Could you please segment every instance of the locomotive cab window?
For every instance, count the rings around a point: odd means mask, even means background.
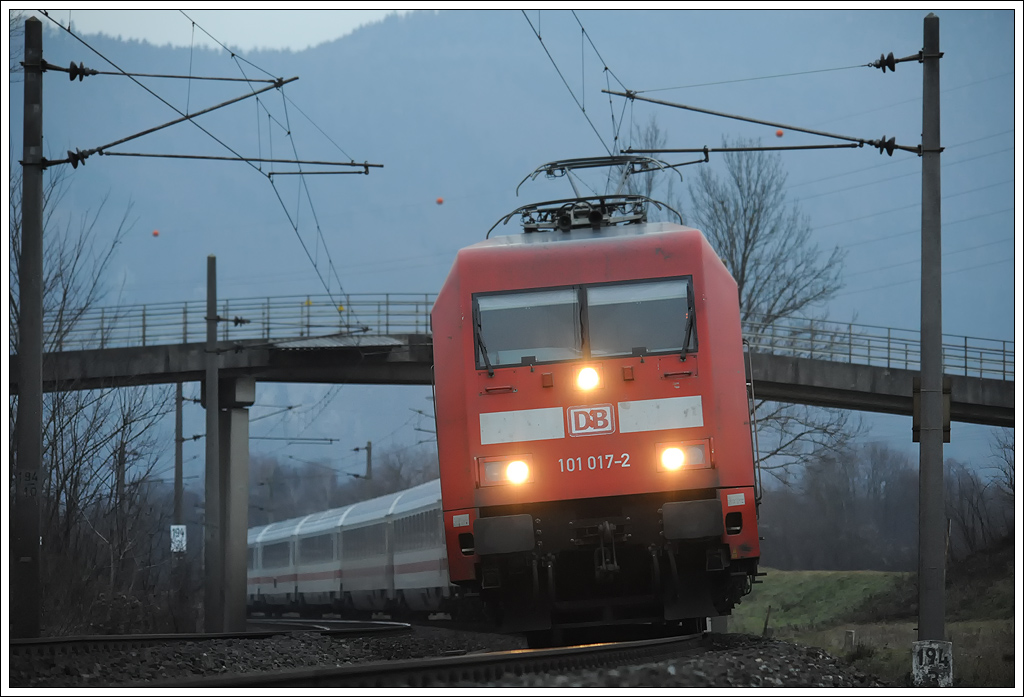
[[[696,338],[691,326],[687,337],[687,324],[691,321],[692,309],[688,280],[673,279],[668,280],[586,287],[588,349],[592,357],[613,357],[682,351],[684,340],[688,343],[687,351],[695,350]]]
[[[582,357],[582,336],[578,298],[575,289],[563,289],[476,296],[475,302],[475,321],[478,368],[518,365],[577,359]]]
[[[476,366],[478,370],[585,359],[680,352],[696,351],[696,335],[693,315],[692,280],[687,277],[534,291],[474,295],[474,330],[476,349]]]

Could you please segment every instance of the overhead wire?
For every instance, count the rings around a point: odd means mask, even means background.
[[[844,275],[844,280],[850,278],[876,272],[887,270],[921,262],[920,256],[908,261],[898,263],[885,266],[877,267]],[[1013,240],[1013,236],[1002,238],[988,242],[956,250],[942,251],[942,258],[983,248]]]
[[[579,25],[582,31],[583,35],[591,45],[603,66],[603,70],[611,74],[611,75],[622,88],[625,89],[625,85],[619,79],[610,68],[605,60],[599,51],[574,10],[571,10],[572,15]]]
[[[326,244],[313,200],[305,176],[301,176],[300,182],[312,215],[317,233],[317,239],[316,258],[312,260],[319,276],[318,258],[320,246],[322,242],[328,265],[328,277],[326,285],[328,295],[332,297],[332,302],[336,302],[330,288],[330,274],[332,270],[339,285],[339,291],[344,293],[344,289]],[[282,108],[284,109],[285,119],[294,156],[298,160],[297,148],[291,133],[291,127],[290,118],[287,107],[287,101],[282,99]],[[302,164],[298,165],[300,173],[302,172]]]
[[[794,73],[781,74],[758,77],[735,80],[717,82],[713,83],[703,83],[699,85],[689,85],[670,88],[662,88],[643,90],[630,91],[625,89],[623,90],[634,96],[643,92],[662,91],[672,89],[680,89],[688,87],[702,86],[716,84],[726,84],[732,82],[740,82],[774,78],[779,77],[783,77],[799,75],[818,72],[825,72],[850,69],[858,67],[873,67],[872,64],[864,64],[866,65],[845,66],[847,67],[834,68],[810,71],[806,71]],[[958,89],[962,89],[971,86],[984,82],[1002,77],[1010,73],[1006,72],[994,76],[962,85],[941,91],[944,93]],[[706,113],[711,113],[712,115],[727,116],[731,118],[739,118],[739,120],[753,120],[750,119],[723,114],[706,110],[699,109],[692,107],[685,107],[695,111],[702,111]],[[893,162],[889,162],[863,169],[871,169],[875,167],[893,164]],[[801,186],[810,183],[815,183],[822,180],[819,179],[814,182],[807,182],[794,185],[792,186]],[[847,175],[848,173],[838,175],[834,175],[827,178],[833,178]],[[825,194],[816,194],[808,198],[816,196],[823,195]],[[974,140],[968,142],[975,142],[984,138]],[[634,99],[630,98],[629,101],[634,103]],[[794,129],[797,130],[803,130],[809,132],[807,129]],[[906,103],[904,102],[900,102],[899,104]],[[916,100],[908,100],[912,102]],[[864,170],[856,170],[860,172]],[[820,135],[826,135],[825,133]],[[837,222],[832,224],[838,224]],[[917,101],[919,101],[918,97]]]
[[[553,57],[544,42],[539,32],[535,28],[524,10],[521,12],[539,41],[546,54],[575,102],[580,109],[588,123],[609,155],[613,154],[596,127],[590,118],[586,113],[585,109],[566,80]]]
[[[823,69],[755,77],[720,81],[685,85],[673,87],[655,88],[643,90],[634,90],[635,94],[701,87],[743,82],[763,80],[817,73],[837,71],[863,67],[871,67],[865,64]]]
[[[149,88],[141,83],[132,75],[128,73],[98,50],[93,47],[83,39],[75,34],[69,27],[64,27],[58,22],[49,16],[49,15],[46,11],[42,11],[43,16],[47,17],[52,22],[63,29],[70,35],[112,66],[122,74],[130,79],[164,104],[183,117],[188,117],[188,113],[183,113],[169,102]],[[219,144],[226,148],[230,152],[237,156],[241,160],[258,171],[260,171],[260,168],[253,164],[249,159],[242,156],[236,151],[199,124],[190,118],[188,118],[189,121]],[[304,432],[319,415],[308,423],[301,432]],[[245,62],[250,64],[255,68],[262,71],[262,69],[246,60]],[[336,396],[338,391],[340,391],[340,385],[331,397]],[[232,51],[232,56],[237,62],[238,57]],[[200,29],[209,35],[201,26]],[[245,75],[244,70],[242,70],[243,76]],[[268,110],[268,117],[270,117],[269,110]],[[190,64],[190,74],[191,72],[191,62]],[[189,93],[189,103],[190,101],[190,91]],[[252,89],[251,84],[249,89]],[[269,75],[271,73],[265,73]],[[328,293],[330,293],[328,287]]]
[[[341,152],[352,161],[355,159],[352,157],[339,145],[317,124],[292,100],[283,91],[281,96],[289,103],[293,105],[300,114],[306,118],[308,122],[322,134],[325,138]]]
[[[338,303],[331,289],[331,275],[337,281],[339,293],[344,293],[344,287],[334,263],[322,231],[310,191],[301,164],[296,164],[300,178],[300,189],[296,191],[295,214],[293,218],[270,172],[266,175],[304,252],[311,263],[319,280],[337,307]],[[288,112],[288,103],[292,104],[304,117],[340,151],[351,160],[355,160],[331,138],[280,89],[285,122],[281,123],[270,111],[262,101],[257,98],[257,108],[262,108],[268,116],[268,139],[272,138],[270,130],[270,121],[274,122],[284,131],[290,142],[295,160],[299,159]],[[301,205],[301,195],[304,190],[316,229],[316,245],[312,254],[298,227]],[[229,53],[244,78],[249,79],[240,61],[270,76],[268,71],[237,54],[195,21],[186,12],[179,10],[182,14],[212,40]],[[321,245],[327,260],[326,280],[320,269],[319,256]]]
[[[182,112],[176,107],[132,76],[72,31],[69,27],[65,27],[49,16],[48,11],[40,10],[41,14],[62,29],[116,69],[150,94],[181,116],[187,118],[188,122],[194,125],[231,153],[240,158],[248,165],[259,171],[258,167],[241,155],[194,120],[187,114]]]
[[[258,171],[262,173],[262,165],[258,166],[253,163],[250,158],[245,158],[236,151],[193,120],[191,116],[186,113],[183,113],[171,104],[144,85],[143,85],[131,74],[129,74],[100,52],[78,36],[68,28],[63,27],[60,23],[50,17],[47,12],[43,11],[42,14],[66,31],[77,40],[91,50],[118,70],[121,74],[130,78],[137,84],[162,102],[184,118],[188,120],[205,133],[236,156],[238,160],[244,162]],[[189,18],[188,15],[182,12],[192,23],[193,27],[193,38],[195,27],[197,27],[224,48],[230,52],[237,65],[239,60],[243,61],[264,73],[273,77],[270,73],[266,71],[247,60],[239,56],[210,34],[200,25]],[[322,283],[330,295],[330,289],[328,284],[324,282],[317,269],[318,274]],[[239,66],[244,78],[248,81],[250,79],[245,74],[244,70]],[[273,118],[269,111],[264,107],[268,114],[268,119]],[[285,209],[287,216],[287,208],[281,200],[282,205]],[[256,99],[258,107],[260,103],[258,95]],[[191,51],[190,53],[190,76],[191,74]],[[187,101],[190,103],[190,88]],[[251,83],[249,89],[253,89]],[[322,239],[322,232],[319,237]],[[339,286],[341,285],[339,277]]]
[[[884,167],[912,162],[911,160],[902,159],[898,160],[888,159],[881,163],[833,175],[826,176],[803,182],[787,185],[787,189],[814,184],[824,181]],[[1013,133],[1013,129],[1008,129],[994,134],[977,138],[948,146],[944,146],[944,151],[949,151],[970,144],[997,137],[1009,133]]]
[[[906,284],[907,283],[919,283],[921,278],[910,278],[904,280],[879,286],[875,286],[847,291],[836,294],[833,298],[843,297],[848,295],[857,294],[864,292],[874,291]],[[968,267],[942,272],[943,277],[963,272],[1014,261],[1013,257],[1008,257],[999,260]]]
[[[344,385],[337,384],[331,385],[321,398],[309,408],[305,410],[296,410],[296,414],[307,413],[317,410],[315,415],[307,420],[298,433],[298,437],[301,437],[326,410],[338,395]],[[289,446],[287,444],[276,449],[272,453],[279,452]]]
[[[193,23],[190,41],[189,64],[189,77],[191,78],[192,74],[194,47],[195,26]],[[190,106],[190,100],[192,80],[190,78],[187,83],[186,113],[188,113]]]
[[[411,423],[415,419],[417,418],[417,414],[412,414],[406,421],[386,435],[372,442],[377,442],[382,443],[393,437],[400,431]]]
[[[836,118],[818,122],[816,125],[820,125],[825,124],[890,108],[916,102],[921,102],[922,98],[921,96],[893,103],[858,112],[845,113],[841,116]],[[945,94],[1010,75],[1014,75],[1012,71],[1007,71],[991,77],[940,90],[940,94]]]
[[[860,239],[855,242],[841,244],[842,247],[848,248],[876,242],[885,241],[895,238],[911,234],[920,233],[920,227],[919,227],[896,233],[881,236],[863,239]],[[968,217],[953,221],[943,222],[943,229],[947,228],[957,224],[1012,211],[1013,207],[1010,207]]]
[[[230,53],[232,59],[237,59],[241,60],[270,77],[276,77],[274,75],[244,58],[239,56],[231,49],[225,45],[196,22],[183,10],[178,11],[183,15],[192,23],[193,27],[197,27],[212,40],[222,48]]]
[[[920,207],[921,203],[917,202],[903,206],[873,213],[858,217],[815,226],[819,230],[825,228],[874,217],[885,214],[906,210],[911,208]],[[1014,180],[1008,179],[953,194],[942,194],[943,201],[964,195],[991,188],[1000,185],[1012,182]]]
[[[839,193],[843,193],[851,190],[911,176],[920,176],[920,171],[914,171],[902,174],[845,187],[839,190],[832,190],[824,192],[820,192],[801,197],[799,200],[804,201],[823,196]],[[959,160],[942,162],[943,169],[975,160],[1007,152],[1012,152],[1013,148],[1011,147]]]
[[[605,74],[606,84],[610,90],[610,85],[609,74],[624,89],[626,89],[621,80],[616,76],[600,53],[592,39],[574,10],[570,10],[579,25],[583,36],[587,39],[601,63]],[[608,98],[613,134],[613,144],[618,143],[621,126],[623,122],[623,116],[625,112],[625,103],[624,103],[618,126],[616,126],[612,97],[609,93]],[[615,152],[620,151],[616,146],[611,149]],[[581,56],[581,62],[584,60]]]

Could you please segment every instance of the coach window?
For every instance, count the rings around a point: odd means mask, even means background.
[[[271,568],[287,566],[291,565],[290,542],[280,542],[264,546],[263,551],[263,564],[265,568]]]
[[[550,290],[475,296],[475,313],[477,348],[477,369],[577,359],[582,357],[582,333],[578,300],[576,290],[571,288]]]
[[[328,561],[332,559],[333,555],[333,539],[331,534],[324,534],[312,537],[301,538],[299,542],[299,559],[300,563],[308,563]]]
[[[688,279],[673,279],[669,280],[585,287],[586,296],[589,346],[591,357],[603,357],[640,355],[681,351],[692,308],[689,290],[690,284]],[[690,327],[688,351],[696,350],[696,332]]]
[[[435,510],[430,510],[427,515],[428,544],[436,545],[438,541],[439,512]]]

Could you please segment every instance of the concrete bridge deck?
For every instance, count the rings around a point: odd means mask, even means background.
[[[249,377],[266,382],[395,384],[430,384],[432,359],[429,313],[436,296],[429,294],[343,295],[341,298],[294,296],[221,300],[218,304],[220,373],[223,378]],[[756,397],[778,401],[907,415],[912,413],[912,384],[920,364],[920,339],[918,331],[811,319],[770,320],[748,315],[742,326],[749,349]],[[55,337],[44,357],[44,390],[59,390],[196,381],[205,378],[205,301],[98,308],[76,315],[73,327],[61,327],[55,318],[44,318],[46,336]],[[943,335],[943,370],[952,382],[951,419],[998,426],[1014,426],[1014,343],[1010,341]],[[18,392],[18,357],[10,356],[10,393]]]
[[[429,334],[366,335],[304,338],[272,341],[249,339],[219,343],[221,379],[248,377],[265,382],[430,385],[433,360],[431,340]],[[753,351],[750,360],[755,394],[759,399],[911,416],[913,404],[912,389],[917,370],[869,365]],[[190,343],[68,351],[44,355],[44,391],[200,381],[205,377],[205,343]],[[1014,424],[1014,381],[951,374],[951,420],[1012,428]],[[17,393],[17,356],[11,356],[10,393]]]

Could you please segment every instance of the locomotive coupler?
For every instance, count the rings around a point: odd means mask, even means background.
[[[600,546],[597,551],[596,578],[600,581],[607,580],[619,571],[615,546],[614,533],[616,528],[615,524],[605,520],[598,527]],[[606,548],[606,541],[610,549]]]

